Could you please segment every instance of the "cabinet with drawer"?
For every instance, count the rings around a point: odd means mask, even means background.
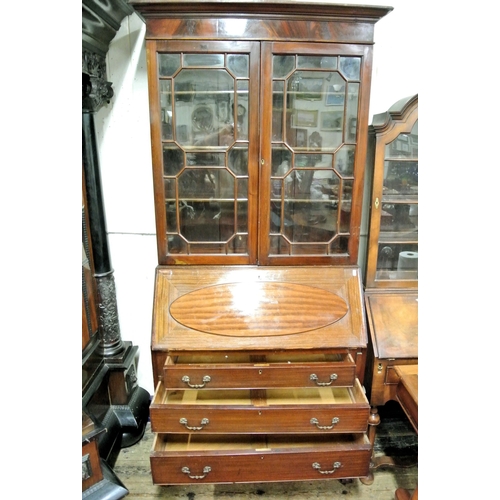
[[[371,447],[367,434],[370,407],[358,373],[364,371],[367,340],[359,270],[352,267],[161,266],[157,269],[152,344],[155,365],[164,364],[158,372],[156,392],[150,408],[151,428],[157,435],[151,457],[153,480],[158,484],[228,482],[342,479],[367,476]],[[324,308],[326,304],[332,304],[327,314],[314,314],[315,308]],[[283,466],[282,459],[293,460],[294,467]],[[213,315],[224,324],[219,327],[213,324]],[[258,297],[248,296],[251,288]],[[300,304],[309,304],[306,312]]]
[[[226,0],[198,2],[132,0],[132,4],[145,21],[158,262],[156,273],[151,350],[156,393],[150,409],[152,430],[157,434],[151,461],[153,481],[158,484],[302,480],[363,477],[368,474],[371,446],[366,434],[370,409],[362,386],[366,360],[367,332],[358,257],[371,76],[374,24],[393,8],[320,2],[290,1],[249,2]]]

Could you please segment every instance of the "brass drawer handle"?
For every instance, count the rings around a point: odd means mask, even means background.
[[[334,373],[330,375],[330,382],[318,382],[318,376],[315,374],[311,374],[310,376],[310,380],[316,382],[316,385],[321,386],[328,386],[332,384],[332,382],[338,378],[338,375]]]
[[[209,424],[209,419],[207,418],[203,418],[200,423],[200,427],[195,427],[187,426],[188,422],[186,418],[181,418],[179,421],[180,424],[185,426],[188,430],[197,431],[202,430],[205,425]]]
[[[203,475],[198,475],[200,476],[195,475],[191,475],[190,468],[185,466],[181,468],[181,471],[185,474],[187,474],[190,479],[200,480],[205,478],[208,473],[211,472],[211,467],[206,465],[203,469]]]
[[[331,423],[332,421],[332,425],[328,426],[320,426],[317,418],[311,418],[310,423],[317,426],[318,429],[323,430],[330,430],[341,420],[337,417],[333,417]]]
[[[211,381],[211,377],[207,375],[203,376],[202,380],[204,384],[198,384],[200,385],[194,384],[190,384],[190,377],[186,375],[184,376],[183,376],[181,380],[185,383],[191,388],[195,388],[197,389],[205,387],[206,384]]]
[[[319,471],[320,474],[331,474],[341,467],[341,462],[334,462],[333,465],[333,470],[323,471],[322,472],[321,467],[319,463],[316,462],[312,464],[312,466],[313,468]]]

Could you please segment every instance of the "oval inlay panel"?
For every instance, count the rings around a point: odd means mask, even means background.
[[[176,299],[170,306],[170,314],[179,323],[189,328],[212,334],[231,336],[272,336],[296,334],[324,327],[341,319],[348,311],[347,303],[339,296],[325,290],[306,285],[278,282],[243,282],[223,284],[207,287],[190,292]]]

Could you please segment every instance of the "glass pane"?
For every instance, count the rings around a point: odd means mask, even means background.
[[[168,245],[167,249],[168,253],[177,254],[183,254],[187,253],[187,245],[184,239],[177,235],[169,235],[167,239]]]
[[[229,151],[228,156],[228,168],[236,175],[248,175],[248,147],[244,146],[244,147],[235,146]]]
[[[334,239],[330,245],[329,250],[330,248],[330,254],[343,254],[347,253],[348,247],[348,237],[346,236],[339,236]]]
[[[165,122],[170,125],[170,133],[163,133],[163,143],[164,176],[168,253],[204,254],[248,253],[248,158],[249,148],[247,142],[237,142],[248,138],[249,79],[249,55],[229,54],[227,58],[230,68],[223,68],[225,54],[184,54],[182,58],[178,54],[170,60],[184,64],[167,80],[159,80],[161,108],[165,111]]]
[[[283,128],[284,106],[284,81],[273,81],[273,91],[272,128],[272,141],[283,141]]]
[[[186,164],[189,166],[225,166],[225,153],[209,152],[197,152],[195,153],[186,153]]]
[[[313,55],[277,56],[273,57],[273,91],[272,138],[274,142],[272,150],[270,238],[271,253],[294,255],[326,255],[346,253],[349,239],[351,224],[351,206],[354,172],[356,131],[359,100],[360,57],[317,56]]]
[[[416,122],[410,134],[399,134],[397,138],[386,146],[386,150],[385,153],[386,157],[397,158],[418,158],[418,122]]]
[[[237,182],[237,190],[238,188],[237,197],[239,199],[244,199],[248,198],[248,181],[247,177],[242,179],[238,179]]]
[[[249,55],[228,55],[227,59],[228,63],[228,69],[237,77],[241,77],[248,78],[249,74]]]
[[[289,74],[293,70],[295,66],[295,56],[289,56],[275,55],[273,58],[273,78],[283,78]]]
[[[160,80],[160,98],[161,116],[162,136],[162,140],[173,140],[172,123],[172,105],[171,82],[170,80]]]
[[[342,73],[346,79],[351,80],[360,80],[360,69],[361,61],[360,57],[340,57],[340,61],[339,68]]]
[[[180,54],[159,54],[158,59],[159,75],[167,77],[169,76],[173,76],[176,71],[180,68],[180,63],[181,59]]]
[[[415,203],[382,203],[380,226],[380,235],[379,239],[382,241],[389,241],[395,238],[399,240],[417,240],[418,224],[418,205]]]
[[[231,124],[230,105],[230,100],[234,92],[234,80],[226,70],[183,70],[174,79],[174,93],[176,128],[176,140],[181,144],[187,147],[227,146],[233,143],[235,138],[233,128]]]
[[[238,235],[236,236],[229,242],[228,247],[228,253],[244,253],[246,249],[248,246],[248,235],[243,234],[245,235]]]
[[[270,235],[270,255],[290,255],[290,246],[288,242],[281,236],[277,235]],[[278,226],[279,228],[279,223]]]
[[[335,169],[344,177],[353,177],[354,167],[355,146],[346,145],[341,147],[342,148],[335,153]]]
[[[248,233],[248,225],[247,202],[237,202],[237,227],[236,229],[238,233]]]
[[[359,83],[349,83],[347,86],[346,115],[346,127],[345,138],[346,142],[355,142],[357,133],[357,120],[359,97]]]
[[[237,101],[236,115],[237,125],[237,140],[248,140],[248,81],[238,81],[238,89],[236,97]]]
[[[403,200],[417,201],[418,195],[418,161],[410,161],[386,160],[384,166],[383,201],[395,201],[400,202]]]
[[[168,230],[170,233],[174,232],[178,232],[177,217],[177,204],[175,201],[167,202],[166,207],[166,218]]]
[[[164,188],[166,201],[172,202],[173,200],[175,203],[176,191],[176,183],[175,179],[169,178],[164,178]],[[175,210],[175,205],[174,208]]]
[[[418,279],[418,243],[380,243],[378,247],[378,255],[376,277],[378,279],[409,279],[413,280]]]
[[[196,66],[203,67],[224,67],[224,54],[184,54],[183,66],[188,67],[192,67]]]
[[[173,144],[163,144],[163,155],[164,175],[169,176],[174,176],[178,174],[184,165],[184,154],[182,150],[177,145]]]
[[[321,68],[321,65],[323,57],[319,56],[298,56],[297,59],[297,68]]]

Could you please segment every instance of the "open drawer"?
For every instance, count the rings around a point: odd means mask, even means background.
[[[194,435],[166,435],[160,434],[156,436],[150,458],[153,480],[154,484],[217,483],[231,483],[308,480],[341,479],[368,476],[371,448],[366,434],[352,435],[338,435],[334,437],[318,436],[276,436]]]
[[[163,373],[165,386],[172,389],[186,389],[190,388],[201,389],[238,388],[242,389],[284,387],[316,387],[331,386],[340,387],[353,386],[356,367],[350,353],[343,353],[283,353],[261,354],[229,353],[209,353],[168,356],[164,366]]]
[[[195,432],[204,434],[227,433],[345,433],[366,432],[370,407],[359,381],[355,379],[354,387],[327,387],[284,389],[236,390],[167,390],[160,381],[150,408],[151,427],[153,432],[168,433],[178,433]]]

